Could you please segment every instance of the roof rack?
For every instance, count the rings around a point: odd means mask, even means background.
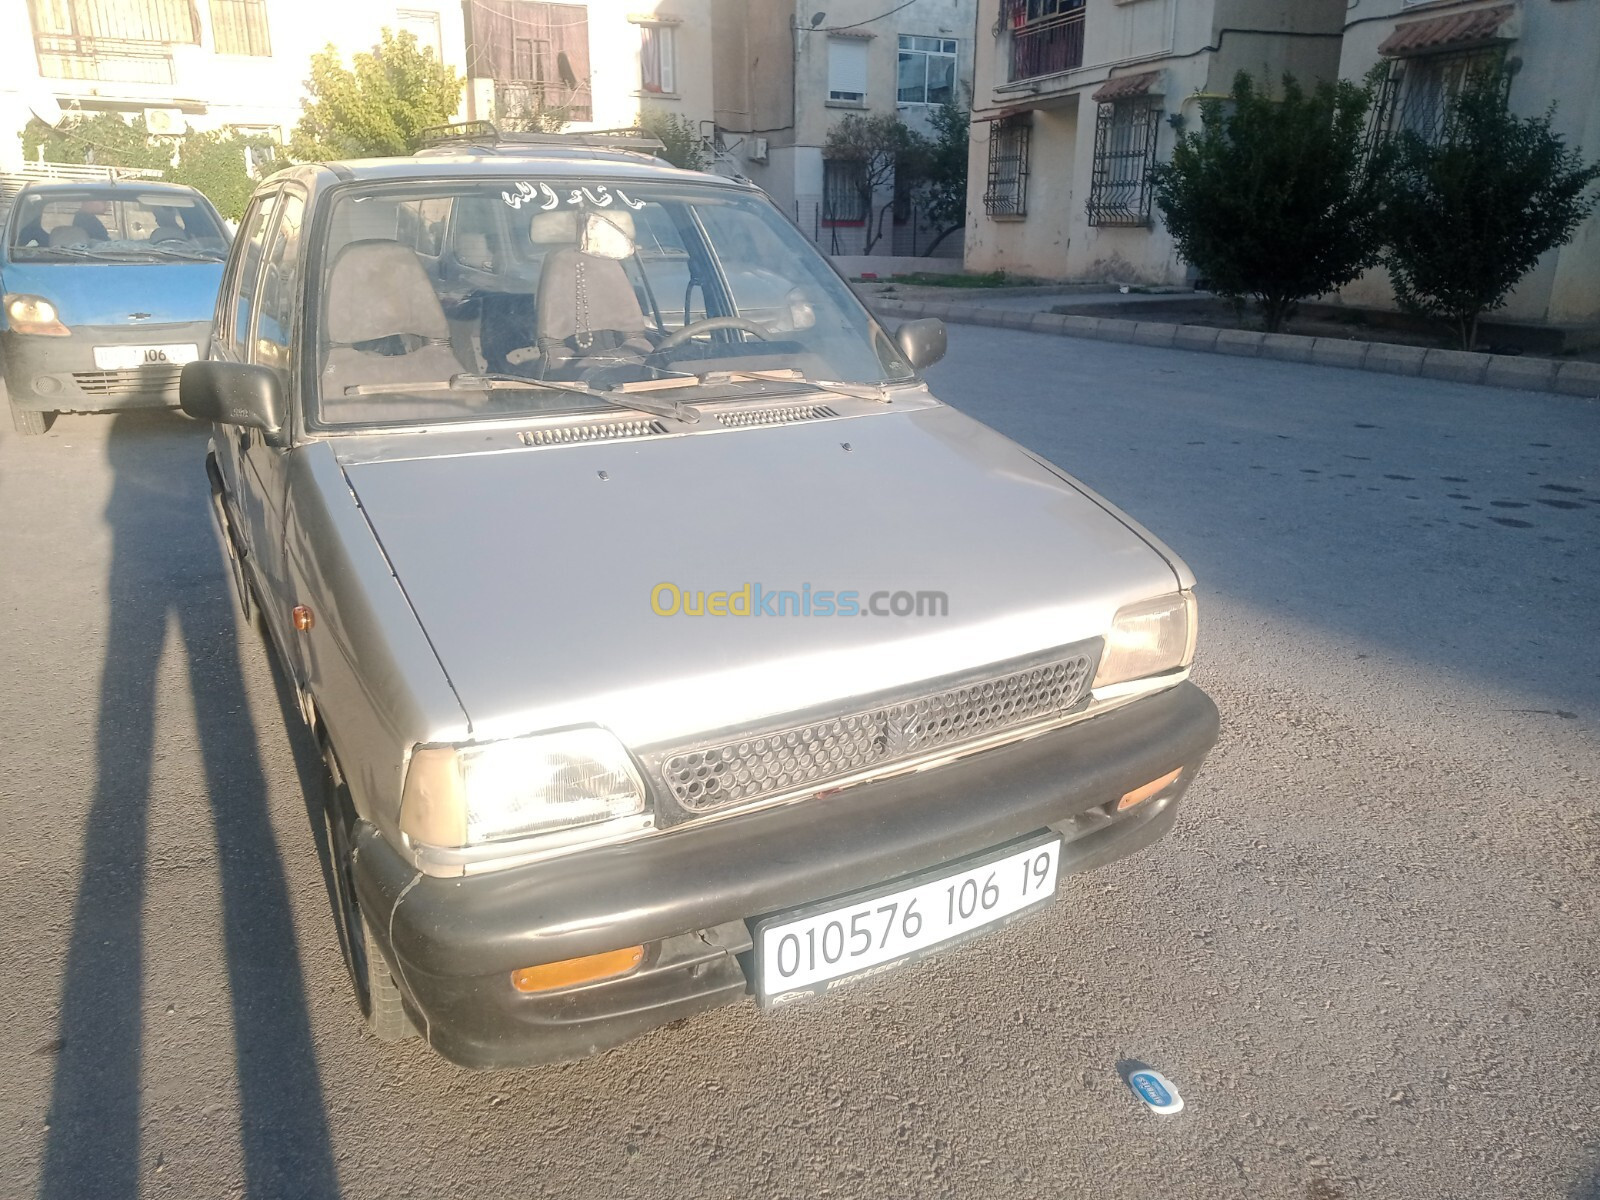
[[[606,129],[566,133],[554,133],[536,128],[534,121],[511,118],[498,125],[486,120],[455,122],[423,129],[419,135],[418,150],[424,150],[444,146],[469,146],[492,147],[507,145],[522,145],[624,151],[654,156],[665,148],[661,140],[636,127]]]

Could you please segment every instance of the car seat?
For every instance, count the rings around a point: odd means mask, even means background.
[[[373,239],[351,242],[340,250],[331,269],[325,300],[325,327],[328,346],[322,372],[323,393],[330,398],[340,397],[349,386],[444,381],[465,369],[449,345],[450,329],[436,293],[414,251],[393,240]]]
[[[553,251],[545,260],[537,294],[538,348],[543,356],[545,373],[578,375],[588,368],[619,362],[638,362],[654,348],[646,332],[650,327],[621,261],[633,254],[635,229],[631,213],[620,209],[583,213],[580,245]]]

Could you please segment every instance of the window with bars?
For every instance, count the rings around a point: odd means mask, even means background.
[[[271,55],[265,0],[210,0],[210,9],[214,47],[216,54],[266,57]]]
[[[823,163],[823,224],[827,226],[864,226],[869,216],[871,199],[867,180],[866,163],[854,160],[825,159]]]
[[[29,0],[39,72],[44,77],[114,82],[173,83],[171,46],[180,44],[199,45],[200,37],[199,21],[187,0]]]
[[[1163,114],[1161,97],[1138,96],[1099,105],[1096,126],[1093,170],[1087,209],[1089,226],[1148,226],[1151,222],[1152,200],[1152,169],[1155,164],[1160,121]]]
[[[675,67],[675,29],[670,25],[641,25],[641,87],[646,93],[673,94],[677,92]]]
[[[1479,80],[1507,89],[1511,78],[1504,68],[1505,46],[1498,45],[1470,50],[1402,58],[1391,61],[1388,75],[1383,83],[1372,131],[1373,142],[1410,131],[1431,144],[1449,139],[1452,104],[1463,88]]]
[[[1031,133],[1031,112],[1000,119],[991,125],[986,189],[983,198],[986,214],[992,217],[1021,217],[1026,215],[1026,199]]]

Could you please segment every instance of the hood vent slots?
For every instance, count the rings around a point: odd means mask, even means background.
[[[837,411],[825,404],[807,404],[755,409],[716,414],[716,420],[726,428],[737,428],[781,424],[838,417]]]
[[[527,446],[547,446],[660,435],[667,431],[659,421],[627,420],[525,430],[519,433],[519,439]]]

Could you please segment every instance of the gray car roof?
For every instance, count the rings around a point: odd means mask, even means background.
[[[158,192],[179,195],[204,196],[199,190],[190,186],[163,181],[123,179],[95,179],[71,181],[64,180],[34,181],[27,183],[18,195],[60,192],[80,192],[87,189],[109,189],[145,193]]]
[[[671,182],[721,186],[736,190],[753,190],[750,185],[716,175],[680,169],[658,161],[601,150],[591,156],[580,156],[567,147],[554,154],[541,153],[538,147],[529,147],[519,154],[503,146],[490,154],[429,154],[421,156],[362,159],[303,165],[291,168],[273,178],[295,178],[314,187],[326,187],[337,181],[385,182],[415,180],[513,178],[534,173],[543,178],[601,178],[619,180]]]

